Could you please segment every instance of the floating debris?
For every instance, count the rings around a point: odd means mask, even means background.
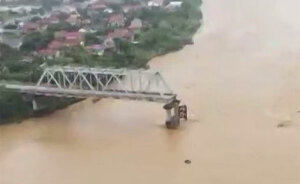
[[[185,160],[184,163],[189,164],[191,164],[191,160]]]
[[[282,128],[285,127],[290,126],[292,122],[290,120],[286,120],[281,122],[277,125],[278,128]]]
[[[91,102],[96,103],[100,101],[100,98],[95,98],[91,100],[93,101]]]

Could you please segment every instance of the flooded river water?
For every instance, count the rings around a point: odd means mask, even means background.
[[[29,119],[20,124],[0,126],[0,184],[97,184],[101,183],[114,184],[152,184],[156,183],[171,184],[287,184],[300,184],[300,105],[300,35],[299,12],[300,1],[294,0],[279,1],[275,0],[207,0],[202,7],[204,14],[204,25],[195,36],[195,45],[185,47],[181,51],[157,58],[151,61],[151,68],[160,70],[170,85],[189,108],[190,120],[182,124],[180,129],[171,131],[164,128],[164,112],[161,104],[130,101],[122,101],[107,99],[95,104],[88,100],[42,118]],[[184,164],[185,159],[191,159],[191,164]]]

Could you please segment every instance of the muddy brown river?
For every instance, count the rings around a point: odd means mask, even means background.
[[[161,71],[167,81],[180,98],[189,108],[190,119],[177,130],[167,130],[164,126],[165,115],[161,104],[107,99],[94,104],[89,100],[74,105],[64,110],[58,111],[46,117],[29,119],[20,124],[11,124],[0,127],[0,184],[97,184],[101,183],[114,184],[240,184],[300,184],[300,25],[300,0],[206,0],[202,8],[204,13],[204,24],[195,36],[195,45],[185,47],[181,51],[157,58],[151,61],[151,67]],[[186,159],[192,160],[190,164],[185,163]]]

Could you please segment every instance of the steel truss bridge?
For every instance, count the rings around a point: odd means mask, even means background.
[[[87,98],[91,97],[98,98],[113,98],[120,99],[143,100],[165,103],[164,107],[167,114],[166,124],[168,128],[177,128],[180,123],[180,118],[185,117],[186,120],[186,106],[182,115],[178,100],[176,100],[176,96],[169,87],[159,72],[154,72],[146,70],[113,69],[78,67],[63,67],[55,66],[44,68],[43,73],[36,84],[18,84],[5,81],[0,82],[0,90],[6,90],[18,92],[25,95],[38,96],[51,96],[60,97],[83,98]],[[33,97],[32,103],[34,109],[37,109],[37,105]]]
[[[0,83],[0,87],[5,89],[17,91],[24,94],[40,95],[45,96],[67,97],[84,98],[93,97],[106,98],[110,97],[120,99],[144,100],[167,103],[175,99],[176,95],[172,92],[159,72],[154,72],[143,70],[112,69],[77,67],[51,67],[45,68],[37,84],[16,84],[4,82]]]

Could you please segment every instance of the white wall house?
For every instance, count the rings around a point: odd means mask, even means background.
[[[182,7],[183,2],[181,1],[172,1],[165,7],[169,9],[174,9]]]
[[[164,5],[164,0],[151,0],[149,1],[148,2],[148,6],[151,7],[160,7]]]

